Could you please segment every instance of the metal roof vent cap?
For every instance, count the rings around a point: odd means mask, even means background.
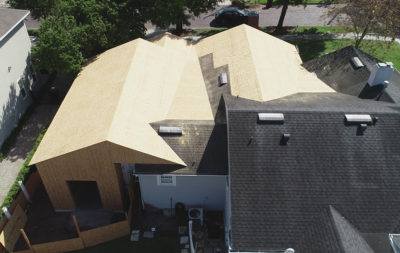
[[[220,74],[218,79],[219,81],[219,86],[220,86],[224,85],[228,83],[228,77],[226,73],[221,73],[223,74]]]
[[[283,133],[280,141],[280,145],[287,145],[288,142],[290,138],[290,134],[288,133],[284,133],[284,135]]]
[[[284,253],[295,253],[295,250],[293,248],[289,248],[285,250]]]

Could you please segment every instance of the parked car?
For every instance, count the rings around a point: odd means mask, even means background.
[[[227,8],[223,8],[219,10],[215,13],[215,17],[214,22],[216,26],[225,27],[231,27],[236,26],[242,24],[247,24],[248,22],[248,17],[251,16],[258,15],[258,13],[254,11],[251,11],[243,10],[233,7],[229,7]]]

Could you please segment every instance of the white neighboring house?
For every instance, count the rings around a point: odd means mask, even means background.
[[[33,101],[30,92],[32,85],[36,82],[36,77],[32,70],[30,58],[31,56],[31,42],[24,22],[25,18],[29,15],[29,11],[6,8],[0,8],[0,107],[0,147],[12,131],[18,124],[21,117]]]

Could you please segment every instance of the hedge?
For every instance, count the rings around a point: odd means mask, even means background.
[[[5,207],[9,208],[20,192],[21,191],[19,186],[18,181],[23,181],[25,184],[26,180],[30,177],[31,171],[29,167],[29,164],[42,139],[47,129],[46,127],[39,135],[32,149],[29,153],[14,183],[11,187],[1,206],[1,207]],[[4,216],[3,212],[0,212],[0,222],[2,221]]]

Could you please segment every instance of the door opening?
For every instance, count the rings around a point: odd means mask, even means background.
[[[98,188],[96,181],[67,181],[73,200],[74,200],[76,209],[82,209],[86,210],[91,209],[102,209],[102,205],[100,196]]]

